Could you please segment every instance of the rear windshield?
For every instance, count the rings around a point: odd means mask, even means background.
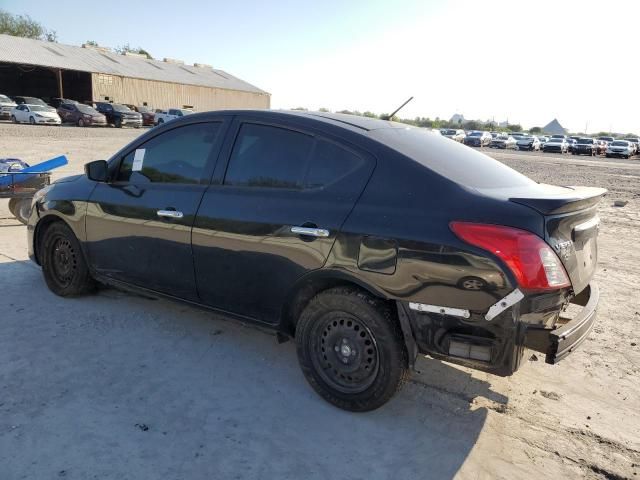
[[[516,187],[531,185],[537,185],[534,181],[496,160],[482,153],[456,142],[452,142],[444,137],[416,128],[389,128],[369,131],[371,137],[448,179],[461,185],[472,188],[493,188]]]

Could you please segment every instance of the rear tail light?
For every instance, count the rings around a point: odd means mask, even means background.
[[[554,251],[539,237],[531,232],[510,227],[496,225],[461,222],[452,222],[450,226],[453,232],[462,240],[470,244],[492,253],[501,259],[509,268],[516,278],[520,288],[524,290],[553,290],[571,286],[564,268]]]

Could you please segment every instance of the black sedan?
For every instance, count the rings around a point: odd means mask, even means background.
[[[594,156],[598,155],[600,147],[597,139],[589,138],[580,138],[573,146],[571,153],[574,155],[587,155]]]
[[[407,379],[419,352],[500,375],[511,375],[522,363],[526,347],[543,353],[551,365],[564,358],[586,338],[595,321],[598,291],[592,280],[597,262],[598,204],[605,189],[541,185],[485,155],[430,132],[402,124],[347,115],[305,112],[223,111],[189,115],[149,131],[118,151],[109,161],[97,160],[86,165],[84,174],[62,179],[36,194],[28,223],[29,256],[41,266],[46,284],[57,295],[70,296],[91,293],[98,282],[201,306],[274,331],[280,341],[294,337],[301,369],[311,386],[327,401],[354,412],[375,409],[389,400]],[[575,318],[560,322],[559,314],[569,302],[582,306]]]

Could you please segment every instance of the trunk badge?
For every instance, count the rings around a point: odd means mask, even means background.
[[[567,260],[571,257],[572,249],[572,243],[569,239],[568,241],[558,242],[553,245],[553,247],[556,252],[563,260]]]

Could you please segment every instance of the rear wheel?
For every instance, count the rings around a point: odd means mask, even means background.
[[[84,127],[85,125],[85,123],[83,119],[81,117],[79,120],[78,118],[77,126],[80,127]]]
[[[114,126],[117,128],[122,128],[122,120],[120,118],[116,118],[114,122]]]
[[[13,198],[9,200],[8,207],[13,216],[14,216],[22,223],[26,225],[29,217],[31,204],[31,198]]]
[[[297,352],[300,365],[307,380],[319,395],[337,407],[352,411],[367,411],[375,409],[387,402],[403,385],[409,374],[407,356],[400,329],[392,309],[384,302],[354,288],[340,287],[322,292],[312,299],[301,315],[296,331]]]
[[[14,123],[18,123],[17,119],[14,114],[13,116],[12,114],[11,119],[11,121]]]
[[[73,296],[91,292],[95,287],[95,282],[91,277],[78,240],[68,226],[61,222],[55,222],[49,226],[43,234],[43,239],[41,243],[41,260],[44,277],[49,289],[54,293],[60,296]]]

